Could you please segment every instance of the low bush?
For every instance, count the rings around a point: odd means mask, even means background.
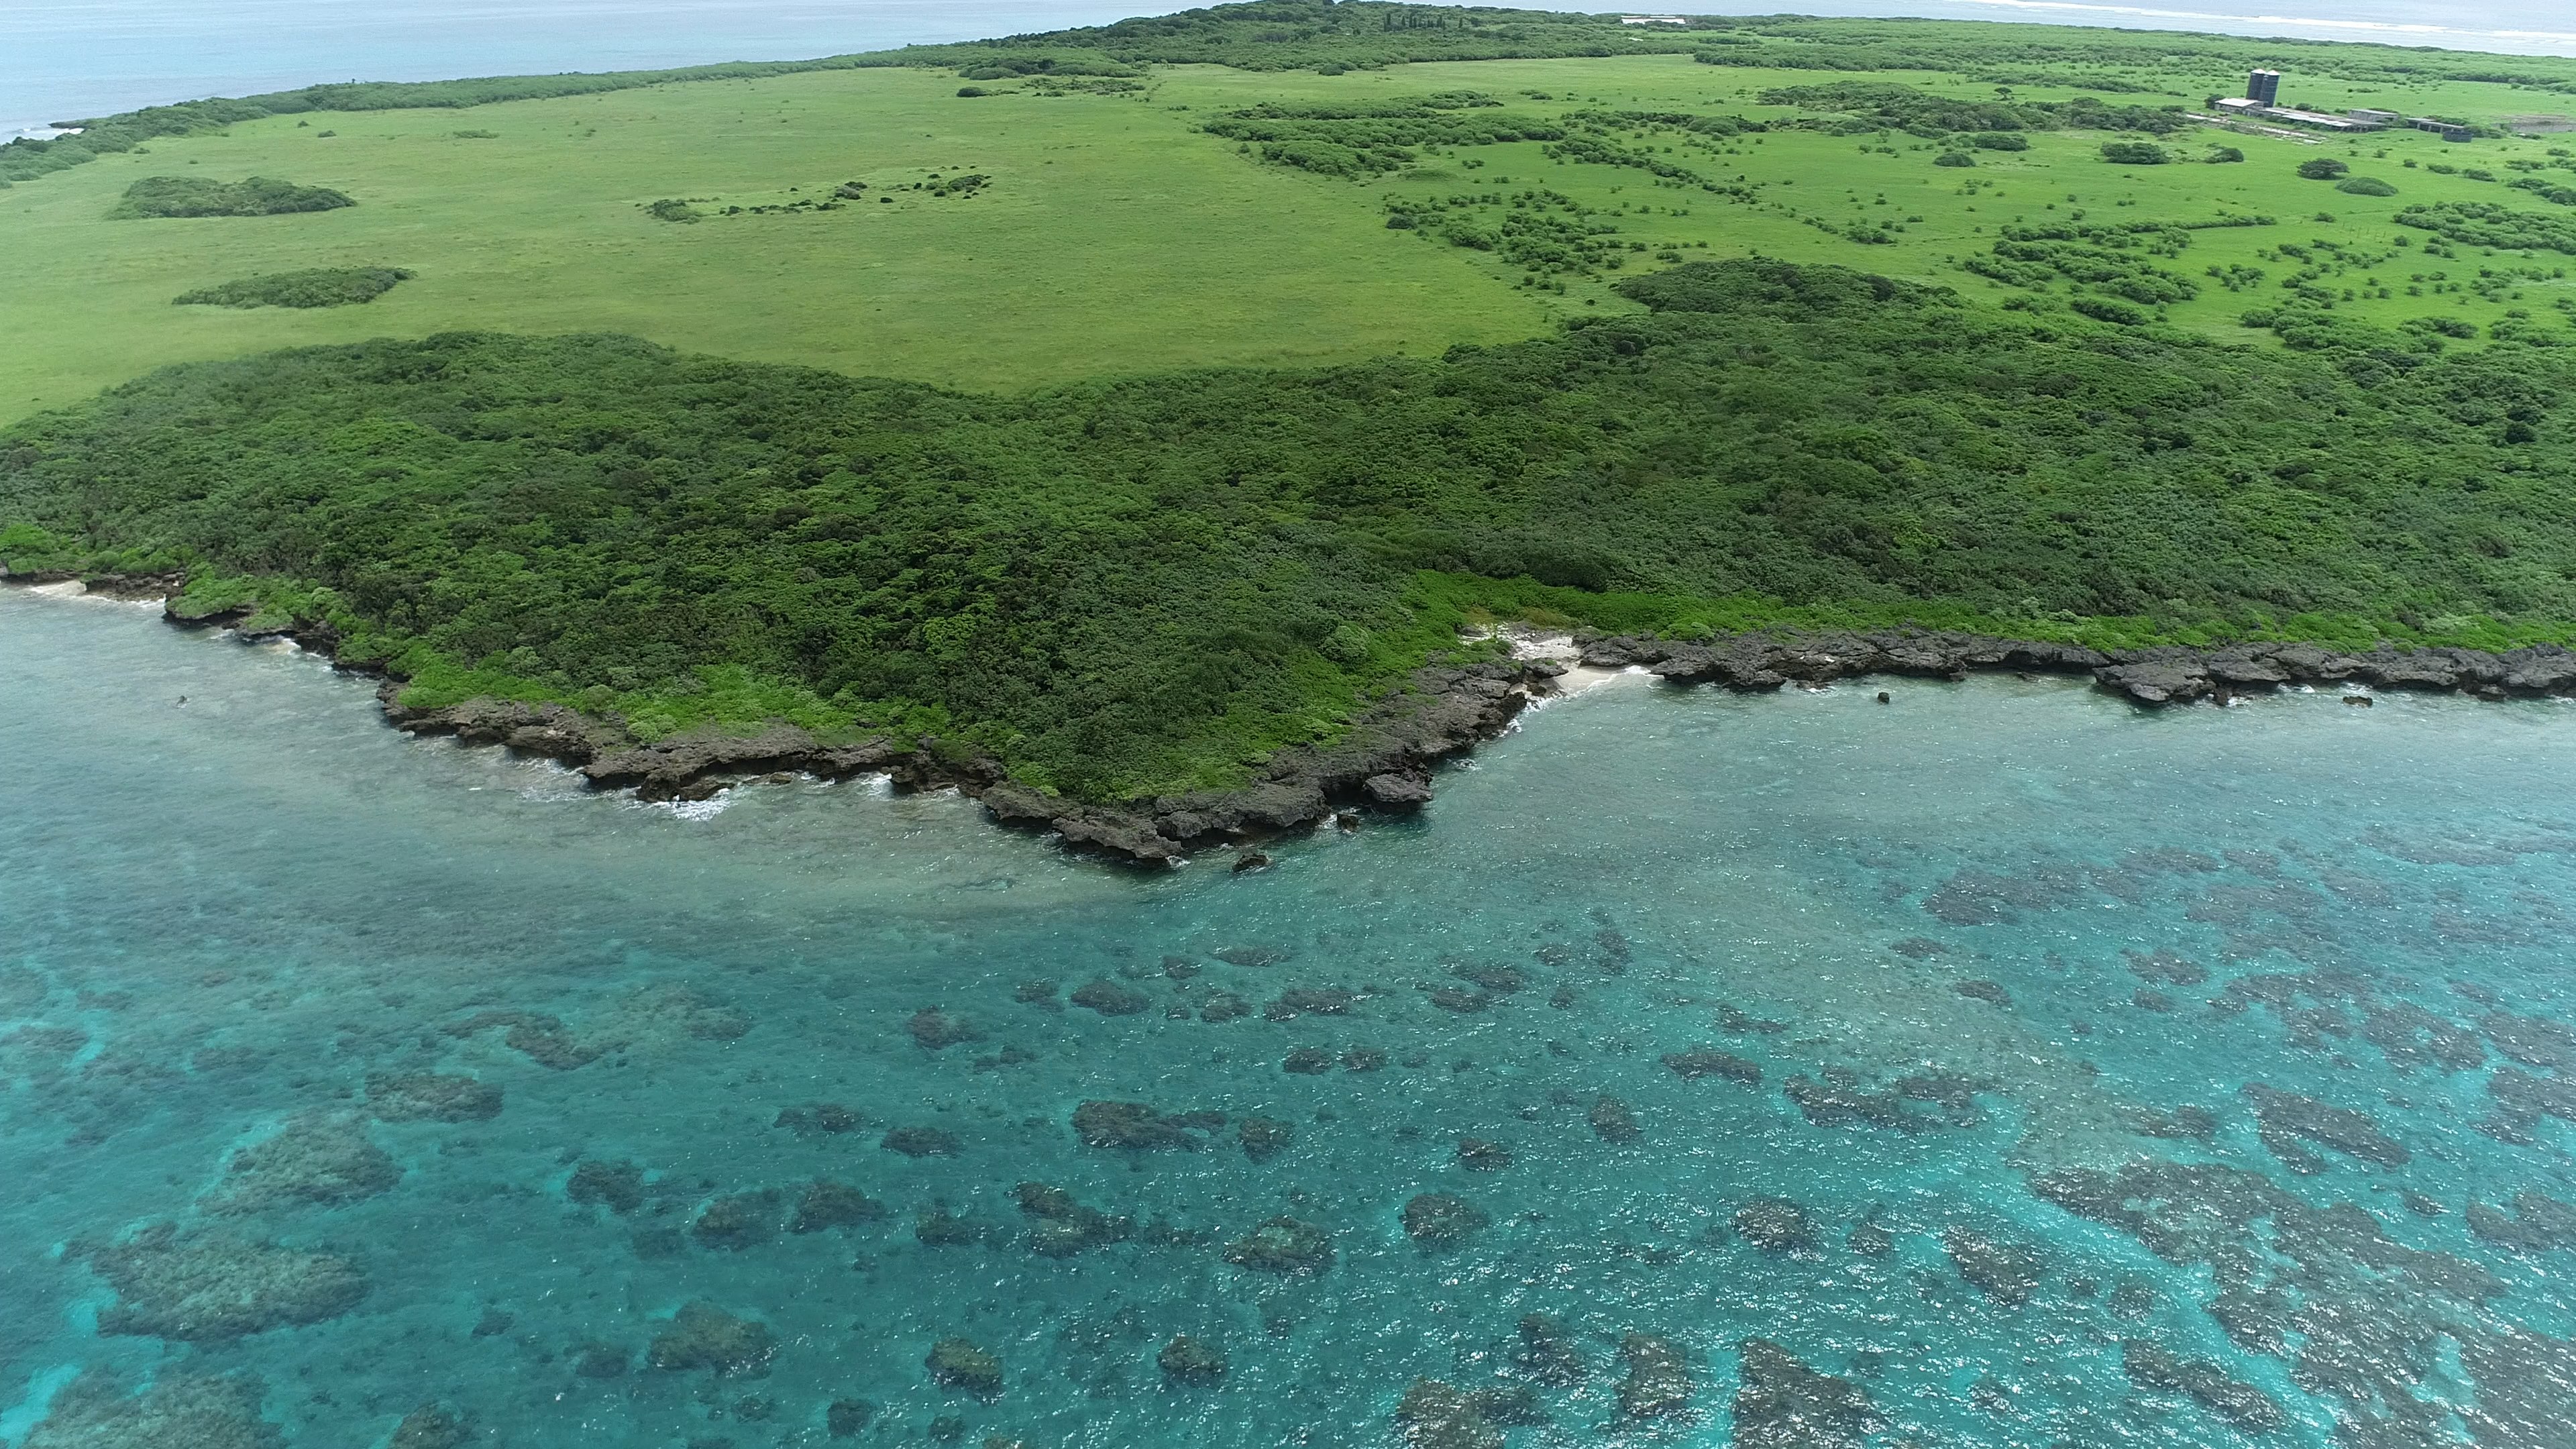
[[[395,268],[337,268],[259,275],[183,294],[173,299],[174,305],[200,305],[245,308],[267,307],[318,308],[367,303],[414,275],[410,270]]]

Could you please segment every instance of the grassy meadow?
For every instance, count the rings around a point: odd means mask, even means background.
[[[2171,268],[2199,281],[2199,295],[2160,309],[2173,326],[2270,346],[2237,324],[2300,268],[2278,245],[2340,247],[2329,286],[2357,317],[2384,325],[2438,315],[2481,333],[2515,309],[2559,325],[2568,256],[2467,250],[2437,258],[2392,217],[2410,203],[2483,201],[2552,209],[2501,184],[2567,137],[2451,144],[2417,131],[2314,141],[2193,128],[2166,139],[2179,158],[2235,145],[2243,163],[2119,166],[2100,159],[2104,132],[2034,131],[2026,152],[1977,151],[1972,169],[1935,166],[1942,145],[1897,131],[1855,136],[1789,128],[1707,142],[1661,137],[1667,160],[1760,198],[1742,201],[1623,166],[1547,158],[1545,142],[1427,148],[1408,169],[1351,181],[1263,163],[1200,126],[1256,104],[1363,106],[1473,90],[1526,117],[1601,110],[1790,119],[1799,109],[1760,103],[1765,90],[1853,78],[1990,101],[1998,87],[1938,72],[1833,73],[1705,65],[1671,55],[1402,64],[1335,75],[1191,65],[1151,67],[1136,90],[1100,93],[1003,81],[968,99],[948,71],[888,67],[709,81],[475,107],[273,116],[174,138],[0,192],[0,242],[12,255],[72,260],[0,273],[0,423],[89,395],[166,362],[453,329],[626,332],[692,351],[989,390],[1195,365],[1304,365],[1538,336],[1565,315],[1627,308],[1608,283],[1678,261],[1747,255],[1834,262],[2029,308],[2032,297],[1963,268],[2008,226],[2273,216],[2278,226],[2197,231]],[[1615,230],[1623,268],[1539,286],[1501,257],[1385,228],[1389,204],[1460,202],[1457,216],[1492,219],[1512,192],[1556,192]],[[126,185],[156,175],[269,176],[348,192],[359,206],[292,216],[109,220]],[[417,278],[367,306],[302,311],[171,306],[173,296],[261,274],[322,267],[407,267]],[[2365,84],[2293,75],[2288,94],[2325,109],[2369,105],[2498,121],[2552,101],[2500,83]],[[2119,102],[2187,106],[2238,90],[2241,75],[2204,66],[2081,76]],[[2391,197],[2356,196],[2295,174],[2318,155],[2395,186]],[[831,210],[777,210],[855,180],[868,190]],[[992,178],[969,196],[909,189],[963,172]],[[665,198],[690,202],[696,223],[659,221],[645,208]],[[2021,101],[2066,100],[2083,86],[2002,88]]]

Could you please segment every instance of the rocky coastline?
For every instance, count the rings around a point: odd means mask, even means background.
[[[1250,848],[1268,838],[1333,822],[1356,827],[1360,811],[1408,813],[1431,800],[1436,766],[1503,732],[1530,702],[1555,694],[1571,669],[1640,670],[1679,688],[1706,684],[1755,693],[1873,675],[1961,680],[1976,672],[2091,676],[2097,687],[2145,709],[2212,701],[2293,685],[2459,692],[2494,700],[2576,694],[2576,651],[2548,644],[2501,653],[2446,647],[2347,652],[2309,643],[2257,643],[2102,652],[2076,645],[1927,630],[1745,634],[1705,642],[1579,632],[1549,655],[1418,669],[1335,742],[1280,751],[1244,787],[1100,805],[1064,799],[1011,780],[1000,760],[925,737],[829,742],[781,721],[746,735],[706,727],[651,741],[636,739],[621,721],[555,704],[478,698],[435,709],[402,704],[403,680],[386,676],[377,700],[393,728],[558,760],[597,789],[633,789],[643,800],[703,800],[741,783],[800,774],[829,779],[884,773],[899,790],[960,789],[1003,825],[1049,831],[1071,848],[1142,867],[1171,866],[1195,851],[1235,847],[1237,870],[1266,861]],[[184,579],[18,574],[8,583],[81,583],[92,593],[140,601],[163,598],[165,619],[183,628],[231,627],[248,642],[287,637],[351,672],[382,673],[337,657],[338,636],[325,625],[258,626],[245,609],[185,612],[172,607]]]

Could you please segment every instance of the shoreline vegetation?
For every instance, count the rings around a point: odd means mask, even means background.
[[[2318,356],[2256,354],[2179,336],[1970,313],[1946,294],[1836,267],[1738,260],[1686,264],[1621,284],[1643,315],[1582,320],[1551,339],[1339,370],[1186,374],[1005,398],[680,356],[630,339],[452,336],[172,367],[82,406],[0,431],[0,562],[15,576],[162,579],[172,620],[295,638],[352,669],[386,674],[394,722],[570,759],[596,782],[677,792],[748,771],[892,769],[901,780],[969,787],[998,815],[1137,862],[1314,822],[1354,802],[1403,809],[1427,800],[1430,764],[1499,729],[1553,670],[1467,633],[1500,620],[1588,631],[1587,662],[1751,689],[1847,674],[2076,669],[2149,706],[2293,679],[2544,694],[2576,686],[2576,503],[2560,488],[2565,446],[2530,425],[2576,387],[2562,350],[2364,337]]]
[[[990,393],[681,350],[617,332],[452,331],[178,364],[0,429],[0,577],[164,582],[170,619],[296,641],[378,676],[395,723],[563,757],[595,782],[674,795],[788,767],[960,785],[1001,816],[1137,861],[1427,799],[1432,764],[1504,726],[1558,666],[1514,657],[1497,625],[1579,637],[1585,663],[1752,690],[1867,673],[2074,670],[2147,707],[2292,681],[2554,695],[2576,685],[2576,338],[2564,267],[2483,261],[2472,247],[2562,245],[2566,148],[2501,144],[2502,176],[2437,160],[2421,172],[2517,199],[2466,204],[2409,178],[2367,232],[2257,213],[2235,177],[2287,175],[2284,204],[2351,203],[2344,162],[2277,139],[2196,154],[2186,96],[2133,80],[2181,52],[2197,66],[2297,54],[2312,74],[2576,92],[2576,66],[2370,47],[1906,22],[1707,21],[1669,28],[1585,17],[1278,0],[1090,30],[809,64],[944,66],[963,78],[1089,87],[1179,61],[1327,75],[1423,59],[1638,55],[1737,91],[1650,111],[1525,86],[1515,99],[1452,84],[1409,99],[1263,99],[1244,91],[1173,122],[1221,161],[1290,177],[1272,205],[1345,192],[1379,213],[1335,249],[1421,246],[1555,320],[1537,337],[1324,366],[1145,367]],[[610,209],[657,247],[714,248],[789,223],[838,239],[884,204],[975,184],[977,218],[1023,203],[1014,176],[960,162],[689,212],[719,225],[658,226],[631,197]],[[328,255],[177,298],[236,309],[361,303],[408,276],[352,231]],[[441,106],[787,70],[717,66],[682,72],[299,91],[298,107]],[[127,193],[175,215],[341,209],[349,192],[147,176]],[[1930,222],[1881,191],[1825,197],[1825,154],[1956,223],[1943,271],[1885,275],[1832,259],[1909,254]],[[1697,209],[1792,240],[1796,260],[1646,237]],[[221,123],[217,110],[95,128],[99,147]],[[376,210],[210,224],[228,232],[367,225]],[[78,164],[57,142],[0,149],[0,169]],[[319,171],[390,214],[418,193]],[[416,328],[445,278],[437,274],[386,303]],[[2198,313],[2222,290],[2253,303],[2219,333]],[[2229,189],[2155,189],[2187,162]]]

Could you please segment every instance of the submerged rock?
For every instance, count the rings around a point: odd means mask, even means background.
[[[1754,1339],[1742,1343],[1740,1376],[1730,1443],[1736,1449],[1862,1449],[1868,1438],[1884,1430],[1887,1424],[1861,1389],[1850,1381],[1819,1372],[1769,1341]]]
[[[1319,1226],[1284,1215],[1266,1220],[1224,1249],[1224,1261],[1237,1266],[1292,1277],[1317,1276],[1332,1267],[1335,1255],[1329,1234]]]
[[[819,1102],[808,1105],[782,1108],[773,1121],[773,1126],[804,1134],[838,1135],[858,1130],[864,1123],[863,1116],[852,1109],[836,1103]]]
[[[710,1201],[692,1225],[692,1236],[704,1247],[740,1250],[768,1241],[776,1229],[777,1195],[772,1191],[756,1191],[722,1196]]]
[[[1602,1140],[1616,1144],[1626,1144],[1636,1142],[1641,1134],[1632,1112],[1625,1103],[1604,1093],[1596,1099],[1588,1114],[1589,1125]]]
[[[1425,1193],[1408,1200],[1400,1218],[1406,1235],[1426,1251],[1447,1251],[1462,1245],[1491,1222],[1488,1215],[1465,1200],[1447,1194]]]
[[[235,1214],[299,1205],[341,1205],[388,1191],[401,1179],[401,1168],[368,1138],[361,1123],[349,1116],[311,1114],[291,1119],[277,1134],[234,1152],[222,1183],[199,1204],[209,1212]]]
[[[868,1400],[853,1397],[833,1400],[827,1407],[825,1421],[826,1432],[832,1438],[852,1438],[860,1434],[875,1417],[879,1406]]]
[[[1477,1397],[1443,1381],[1422,1378],[1410,1385],[1396,1409],[1396,1419],[1407,1449],[1503,1449],[1505,1438],[1502,1428],[1488,1419]]]
[[[504,1044],[551,1070],[572,1070],[588,1064],[604,1054],[599,1046],[578,1041],[558,1017],[525,1011],[496,1010],[484,1012],[444,1028],[449,1036],[464,1038],[492,1028],[504,1029]]]
[[[1571,1387],[1588,1379],[1589,1367],[1561,1321],[1550,1315],[1534,1313],[1522,1316],[1517,1329],[1519,1342],[1511,1357],[1515,1367],[1538,1383],[1552,1387]]]
[[[1084,1007],[1105,1016],[1122,1016],[1140,1014],[1151,1006],[1151,999],[1143,993],[1105,978],[1095,978],[1075,990],[1069,998],[1074,1005]]]
[[[925,1366],[932,1381],[942,1387],[983,1397],[997,1396],[1003,1386],[1003,1369],[998,1357],[962,1336],[938,1340],[925,1359]]]
[[[2216,1363],[2183,1358],[2147,1340],[2126,1340],[2122,1345],[2124,1371],[2133,1383],[2148,1389],[2182,1392],[2230,1426],[2255,1434],[2284,1427],[2290,1420],[2280,1404],[2257,1387],[2231,1377]]]
[[[764,1323],[730,1314],[707,1303],[694,1301],[680,1308],[672,1319],[665,1321],[647,1349],[646,1360],[652,1369],[673,1372],[706,1369],[721,1377],[764,1377],[776,1348],[774,1335]]]
[[[1072,1116],[1072,1128],[1077,1139],[1089,1147],[1140,1150],[1180,1149],[1194,1151],[1205,1144],[1204,1132],[1223,1125],[1223,1114],[1193,1113],[1167,1115],[1145,1103],[1091,1100],[1079,1103]]]
[[[1329,1050],[1311,1046],[1302,1046],[1291,1049],[1282,1060],[1282,1070],[1291,1074],[1320,1075],[1330,1073],[1335,1065],[1335,1057]]]
[[[645,1200],[643,1169],[631,1162],[610,1163],[587,1159],[578,1164],[567,1182],[566,1195],[574,1203],[603,1205],[619,1215],[633,1213]]]
[[[2512,1217],[2483,1203],[2470,1201],[2464,1218],[2471,1233],[2478,1239],[2519,1252],[2536,1253],[2576,1247],[2576,1207],[2528,1189],[2514,1196]]]
[[[1760,1064],[1738,1056],[1706,1048],[1694,1048],[1683,1052],[1664,1055],[1662,1061],[1667,1068],[1685,1080],[1696,1080],[1711,1076],[1748,1085],[1760,1085],[1763,1074]]]
[[[1080,1204],[1066,1190],[1034,1182],[1021,1182],[1014,1190],[1019,1209],[1032,1222],[1028,1242],[1029,1250],[1044,1257],[1067,1258],[1093,1247],[1126,1240],[1133,1229],[1129,1219],[1109,1216]]]
[[[274,1328],[319,1323],[346,1313],[365,1297],[369,1284],[356,1263],[343,1256],[220,1237],[180,1238],[173,1224],[148,1227],[125,1242],[91,1252],[91,1268],[115,1290],[119,1301],[99,1310],[98,1332],[104,1335],[141,1335],[194,1343],[221,1343]]]
[[[1281,1120],[1258,1116],[1247,1116],[1238,1125],[1238,1139],[1247,1158],[1257,1163],[1267,1162],[1289,1146],[1294,1140],[1295,1130],[1292,1125]]]
[[[368,1110],[379,1120],[389,1122],[430,1121],[457,1123],[489,1120],[500,1113],[503,1101],[502,1089],[469,1076],[432,1073],[370,1074],[366,1083]]]
[[[1459,1165],[1468,1171],[1487,1172],[1502,1171],[1512,1166],[1515,1159],[1510,1151],[1496,1143],[1473,1137],[1462,1137],[1458,1145],[1457,1158]]]
[[[1204,1339],[1177,1333],[1157,1353],[1157,1364],[1170,1382],[1194,1386],[1211,1385],[1221,1380],[1229,1368],[1228,1358],[1220,1347]]]
[[[2366,1113],[2329,1105],[2316,1099],[2249,1082],[2241,1093],[2257,1114],[2260,1137],[2267,1149],[2293,1171],[2310,1174],[2324,1170],[2324,1162],[2298,1145],[2294,1138],[2318,1143],[2375,1166],[2391,1169],[2411,1161],[2411,1153],[2401,1144],[2387,1137]]]
[[[54,1395],[45,1416],[24,1438],[21,1449],[281,1449],[286,1440],[278,1427],[261,1418],[262,1385],[247,1375],[211,1376],[164,1370],[142,1391],[127,1397],[117,1374],[103,1367],[90,1367]],[[448,1449],[448,1445],[424,1440],[417,1449]],[[398,1429],[395,1442],[399,1449],[414,1449],[404,1444]]]
[[[1689,1356],[1681,1346],[1664,1337],[1632,1331],[1622,1339],[1620,1353],[1626,1371],[1617,1391],[1622,1417],[1634,1420],[1675,1418],[1687,1414],[1696,1385]]]
[[[886,1207],[856,1188],[828,1180],[817,1180],[808,1187],[801,1197],[790,1225],[790,1232],[804,1234],[884,1220],[889,1215]]]
[[[1757,1248],[1772,1253],[1811,1254],[1816,1251],[1816,1238],[1813,1223],[1803,1206],[1786,1198],[1759,1198],[1747,1203],[1733,1215],[1733,1225],[1736,1232]]]
[[[954,1045],[981,1040],[983,1033],[965,1018],[953,1016],[938,1008],[924,1008],[913,1015],[907,1022],[906,1031],[923,1050],[935,1052]]]
[[[2037,1253],[2025,1247],[1993,1240],[1965,1228],[1951,1227],[1941,1234],[1942,1245],[1964,1280],[1981,1290],[1991,1301],[2006,1307],[2020,1307],[2031,1298],[2045,1271]]]
[[[956,1155],[961,1145],[956,1135],[943,1129],[924,1127],[898,1127],[888,1131],[881,1140],[881,1148],[911,1157]]]

